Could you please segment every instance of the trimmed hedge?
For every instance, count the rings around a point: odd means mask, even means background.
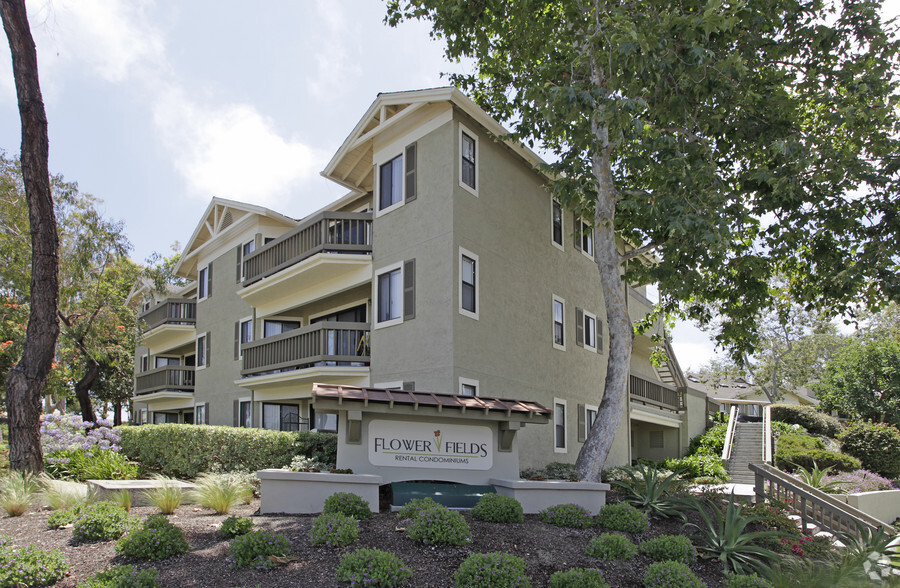
[[[773,404],[771,408],[771,420],[780,421],[790,424],[797,424],[805,428],[811,435],[823,435],[834,438],[841,432],[841,424],[837,419],[810,406],[805,406],[782,404]]]
[[[816,467],[823,469],[830,467],[839,472],[848,472],[860,469],[861,465],[859,460],[849,455],[828,451],[821,440],[811,436],[796,434],[784,434],[777,440],[775,456],[775,466],[787,472],[793,472],[799,466],[809,469]]]
[[[883,423],[861,422],[853,422],[840,437],[842,451],[859,459],[865,469],[869,470],[891,479],[900,477],[900,431],[891,425]]]
[[[121,427],[115,430],[120,434],[122,451],[129,459],[139,462],[148,470],[177,478],[193,478],[203,472],[255,471],[270,468],[280,468],[290,464],[294,456],[301,455],[315,457],[324,463],[336,463],[336,435],[331,433],[285,432],[251,428],[200,425],[162,424]]]

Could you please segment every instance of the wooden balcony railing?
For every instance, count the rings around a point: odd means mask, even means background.
[[[319,365],[368,365],[370,360],[369,345],[369,323],[322,322],[246,344],[242,349],[243,364],[241,374],[246,377],[271,372],[302,369]]]
[[[164,390],[189,393],[194,391],[195,368],[191,366],[170,366],[156,368],[140,374],[135,377],[135,395],[141,395]]]
[[[682,412],[685,408],[684,393],[661,383],[649,381],[634,375],[630,375],[630,392],[631,402],[655,407],[676,412]]]
[[[243,262],[244,287],[321,252],[354,253],[361,254],[372,253],[372,213],[356,213],[327,211],[317,215],[248,256]]]
[[[190,299],[172,298],[168,298],[140,314],[139,319],[144,322],[144,330],[148,331],[158,326],[165,324],[190,325],[195,325],[196,321],[196,300]]]

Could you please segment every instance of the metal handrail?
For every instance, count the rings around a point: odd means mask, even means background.
[[[728,461],[730,458],[732,448],[733,440],[737,419],[737,411],[738,409],[736,405],[732,405],[729,414],[729,418],[721,458],[724,461]]]

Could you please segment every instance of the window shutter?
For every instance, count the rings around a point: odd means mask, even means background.
[[[576,327],[575,331],[576,335],[576,344],[583,347],[585,338],[584,327],[584,314],[581,308],[576,307],[575,317],[576,323]]]
[[[234,359],[237,360],[240,358],[240,321],[236,321],[234,327]]]
[[[586,410],[584,404],[577,404],[577,427],[578,441],[583,443],[586,439]]]
[[[574,246],[577,251],[582,251],[582,227],[581,222],[576,212],[573,216],[574,238]]]
[[[408,202],[416,199],[417,195],[416,166],[417,143],[413,143],[406,147],[405,154],[406,169],[405,186],[405,201]]]
[[[236,283],[240,283],[241,279],[242,253],[242,245],[239,244],[236,249]]]
[[[211,297],[213,292],[212,293],[213,285],[212,287],[213,277],[213,264],[212,262],[208,265],[207,272],[207,297]]]
[[[206,350],[206,365],[207,367],[211,365],[211,332],[206,332],[205,342]]]
[[[402,382],[402,390],[405,391],[414,391],[415,389],[415,382],[413,381],[406,381]]]
[[[598,318],[596,322],[596,335],[595,339],[596,343],[596,347],[598,351],[603,351],[603,325],[602,321]]]
[[[404,289],[403,298],[403,302],[404,320],[410,320],[415,318],[415,278],[415,259],[404,261],[403,270]]]
[[[239,420],[240,412],[240,402],[236,398],[233,402],[233,426],[237,428],[240,424]]]

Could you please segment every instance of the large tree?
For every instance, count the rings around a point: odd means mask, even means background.
[[[584,479],[598,480],[624,410],[634,331],[626,308],[626,284],[659,283],[662,310],[709,323],[711,305],[722,318],[717,338],[737,355],[754,350],[758,335],[753,319],[772,304],[767,285],[774,275],[784,276],[790,297],[804,305],[838,313],[900,297],[897,261],[900,224],[897,200],[898,158],[898,42],[880,21],[877,2],[849,0],[841,4],[809,0],[665,0],[603,2],[599,0],[389,0],[387,20],[391,25],[409,17],[430,20],[434,35],[445,40],[448,59],[473,58],[474,72],[450,77],[492,115],[512,126],[512,137],[549,150],[557,160],[546,170],[553,193],[569,208],[593,218],[597,233],[595,252],[609,332],[609,356],[598,417],[575,463]],[[642,254],[654,254],[658,264],[632,263]]]
[[[22,130],[21,161],[28,208],[32,249],[30,308],[23,353],[14,367],[10,369],[5,380],[10,434],[10,464],[13,469],[36,472],[42,471],[43,465],[39,428],[41,397],[52,364],[55,345],[59,330],[57,319],[58,285],[58,243],[48,169],[49,147],[46,115],[39,83],[37,56],[27,17],[24,0],[0,0],[0,12],[10,48]]]

